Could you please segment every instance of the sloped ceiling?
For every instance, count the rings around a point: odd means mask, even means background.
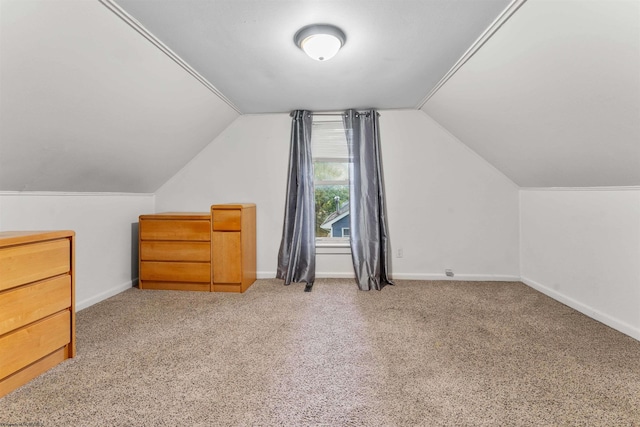
[[[640,1],[560,1],[528,0],[472,58],[429,99],[422,109],[456,136],[522,187],[640,186]]]
[[[640,3],[636,0],[594,1],[529,0],[447,81],[422,105],[422,99],[506,5],[509,0],[401,1],[268,1],[194,0],[183,2],[160,0],[117,0],[153,28],[153,34],[190,59],[187,64],[211,78],[210,83],[225,94],[218,96],[97,0],[60,1],[40,0],[0,0],[0,191],[33,191],[154,192],[242,113],[308,108],[322,110],[352,107],[420,108],[522,187],[640,186]],[[305,57],[290,41],[295,31],[304,24],[327,21],[343,26],[348,36],[347,46],[330,62],[320,64]],[[214,9],[220,26],[212,30],[205,19]],[[331,85],[318,84],[329,76],[343,76],[329,81]],[[177,33],[188,26],[195,26],[195,32]],[[284,45],[277,45],[272,37],[283,37]],[[282,81],[296,83],[283,88]],[[177,21],[166,20],[175,14]]]
[[[171,177],[240,114],[214,94],[97,1],[2,0],[0,4],[0,190],[21,191],[153,192]]]

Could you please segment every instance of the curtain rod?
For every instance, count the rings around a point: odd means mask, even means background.
[[[346,113],[333,113],[309,112],[310,115],[315,116],[321,116],[338,117],[342,117],[346,116]],[[370,114],[370,111],[356,111],[357,114],[363,114],[367,115]],[[378,111],[376,116],[380,117],[380,113]],[[292,111],[289,116],[293,116],[294,112]]]
[[[310,114],[313,116],[329,116],[342,117],[346,116],[346,113],[315,113],[311,112]],[[358,114],[368,116],[370,115],[370,111],[357,111],[356,114]],[[379,118],[381,114],[378,112],[375,113]]]

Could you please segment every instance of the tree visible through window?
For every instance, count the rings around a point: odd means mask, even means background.
[[[344,239],[349,233],[343,233],[343,228],[348,228],[349,218],[349,156],[343,123],[340,118],[323,116],[316,116],[313,121],[312,138],[312,152],[314,163],[314,174],[316,217],[316,237],[321,239],[334,238]]]

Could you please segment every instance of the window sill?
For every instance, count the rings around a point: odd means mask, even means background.
[[[316,238],[316,254],[351,254],[349,239],[347,238]]]

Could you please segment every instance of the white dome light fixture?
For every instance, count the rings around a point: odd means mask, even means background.
[[[314,24],[303,27],[295,34],[294,39],[295,44],[303,50],[307,55],[316,60],[321,61],[325,61],[332,58],[346,42],[346,37],[343,31],[333,25],[321,24]]]

